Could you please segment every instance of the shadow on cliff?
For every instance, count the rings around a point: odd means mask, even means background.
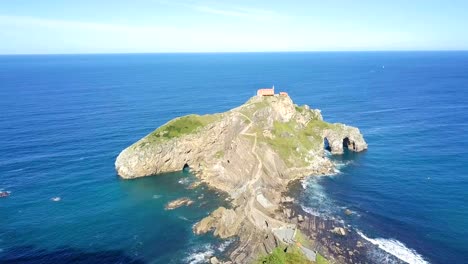
[[[130,257],[126,255],[121,251],[107,251],[87,252],[77,249],[66,247],[56,249],[51,251],[37,248],[32,246],[24,246],[22,247],[16,247],[0,252],[0,263],[29,264],[67,263],[79,264],[98,263],[124,263],[141,264],[145,263],[143,260]]]

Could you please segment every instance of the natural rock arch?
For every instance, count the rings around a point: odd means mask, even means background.
[[[325,141],[328,141],[329,150],[330,150],[332,154],[343,154],[345,148],[351,151],[359,152],[367,149],[367,145],[364,140],[358,129],[352,127],[342,126],[342,129],[329,129],[325,130],[323,134],[324,142],[324,148],[326,149]]]
[[[343,149],[346,149],[354,151],[356,150],[356,145],[354,141],[352,141],[347,137],[346,136],[343,140]]]

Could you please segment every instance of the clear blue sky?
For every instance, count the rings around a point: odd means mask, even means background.
[[[87,53],[146,52],[232,52],[255,51],[394,50],[468,50],[468,0],[454,0],[444,1],[428,0],[395,0],[391,1],[367,0],[332,0],[328,1],[304,0],[277,1],[269,0],[208,1],[172,0],[74,0],[0,0],[0,54]]]

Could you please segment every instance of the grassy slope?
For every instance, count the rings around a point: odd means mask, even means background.
[[[202,115],[204,116],[196,115],[189,115],[174,119],[170,121],[164,125],[160,127],[151,133],[143,139],[143,143],[147,143],[158,142],[178,137],[195,132],[199,129],[203,127],[220,119],[222,114],[215,114],[213,115]]]
[[[324,129],[331,128],[335,129],[340,128],[335,124],[331,124],[318,119],[314,119],[308,123],[307,127],[298,130],[298,125],[293,118],[290,122],[284,123],[275,121],[272,132],[273,138],[264,137],[262,133],[262,123],[258,124],[252,129],[256,130],[259,141],[269,144],[285,161],[288,166],[304,166],[308,164],[305,158],[310,150],[314,151],[318,151],[323,143],[322,132]],[[174,119],[165,124],[154,131],[138,142],[137,146],[144,146],[150,143],[156,143],[196,132],[201,128],[222,118],[224,114],[215,114],[211,115],[189,115]],[[245,104],[250,106],[241,108],[240,112],[253,119],[256,112],[269,107],[271,98],[266,99],[252,104],[250,100]],[[296,106],[297,114],[306,114],[307,108]],[[225,153],[217,153],[216,157],[222,157]]]
[[[273,252],[267,255],[261,256],[255,261],[252,263],[257,264],[329,264],[328,260],[321,255],[322,254],[317,253],[317,258],[315,262],[308,260],[307,258],[297,246],[293,246],[292,250],[288,249],[289,252],[284,252],[285,246],[281,246],[274,249]]]
[[[329,264],[328,260],[324,257],[321,254],[317,253],[316,264]]]
[[[312,119],[305,128],[301,128],[294,119],[286,123],[275,121],[271,133],[273,137],[264,137],[262,127],[265,124],[259,123],[254,129],[257,134],[259,141],[269,145],[281,156],[288,166],[293,167],[299,167],[309,165],[305,159],[311,150],[315,152],[320,151],[323,143],[323,129],[342,129],[336,124],[331,124],[319,119],[316,113],[304,107],[296,106],[295,109],[298,115],[309,115]],[[248,107],[241,108],[240,112],[253,119],[256,112],[260,111],[270,106],[269,100],[277,100],[272,97],[265,97],[264,100],[254,103],[250,100],[246,103]]]
[[[297,230],[294,239],[298,242],[303,246],[307,248],[311,248],[312,246],[312,242],[308,239],[306,235],[302,233],[298,228]]]
[[[331,128],[336,128],[336,125],[325,122],[321,120],[311,120],[304,129],[299,129],[296,121],[292,120],[290,122],[282,123],[275,120],[273,131],[272,129],[273,138],[263,138],[263,140],[273,147],[277,152],[286,162],[290,166],[302,166],[307,165],[305,159],[309,151],[313,151],[315,152],[320,151],[323,143],[322,133],[324,129]]]
[[[253,263],[258,264],[311,264],[314,262],[309,261],[297,247],[295,247],[291,250],[287,250],[292,252],[284,252],[284,248],[282,247],[278,247],[273,250],[273,252],[268,255],[264,256],[262,256]]]

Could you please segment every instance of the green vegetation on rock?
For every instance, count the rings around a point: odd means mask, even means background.
[[[294,128],[295,126],[293,121],[286,123],[275,121],[274,126],[272,131],[273,137],[266,140],[289,165],[293,165],[295,163],[300,163],[301,166],[305,164],[303,156],[306,152],[304,148],[308,144],[307,139],[304,139],[302,131],[295,130]]]
[[[323,144],[323,130],[330,128],[335,129],[335,125],[323,121],[319,111],[311,110],[306,106],[300,106],[294,105],[295,117],[291,118],[287,123],[277,119],[272,121],[273,125],[268,132],[263,131],[263,127],[271,127],[270,118],[271,113],[278,110],[273,109],[272,105],[280,105],[284,102],[287,107],[289,98],[281,97],[272,97],[254,98],[248,101],[240,110],[243,114],[255,120],[255,126],[253,129],[257,134],[259,141],[265,143],[274,149],[278,155],[282,158],[288,167],[300,167],[307,166],[310,161],[310,157],[321,151]],[[286,107],[280,111],[291,111]]]
[[[295,105],[295,108],[297,112],[302,112],[306,109],[303,107],[302,107]]]
[[[289,248],[286,253],[284,247],[278,247],[273,250],[273,252],[265,256],[261,256],[254,264],[311,264],[314,262],[309,261],[306,257],[297,247]]]
[[[155,141],[174,138],[180,137],[180,136],[192,133],[205,126],[211,123],[220,119],[220,115],[204,115],[203,116],[197,115],[189,115],[174,119],[162,126],[157,129],[146,137],[146,141]]]
[[[220,158],[224,157],[225,154],[223,150],[221,150],[217,152],[216,151],[215,156],[216,158]]]
[[[304,133],[308,138],[311,142],[311,144],[317,146],[317,145],[321,146],[322,143],[323,145],[323,139],[322,134],[323,130],[330,128],[332,128],[334,125],[321,120],[314,120],[309,122],[304,130]]]
[[[314,262],[309,260],[302,252],[299,247],[295,246],[289,246],[285,253],[286,246],[281,246],[274,249],[273,252],[267,255],[260,256],[253,264],[329,264],[329,261],[318,252],[316,254],[316,261]],[[301,234],[304,238],[308,240],[302,233]],[[301,244],[304,246],[306,244]],[[310,241],[307,242],[310,243]]]
[[[295,238],[294,236],[295,241],[299,242],[301,245],[307,248],[311,248],[312,246],[312,242],[308,239],[306,235],[302,233],[298,228],[295,234]]]
[[[288,165],[302,166],[306,165],[305,157],[307,156],[309,151],[316,151],[320,150],[323,143],[322,133],[323,129],[327,128],[330,124],[320,120],[314,120],[309,122],[306,127],[300,128],[296,121],[292,120],[285,123],[277,121],[274,121],[272,133],[273,137],[264,139],[267,143],[273,147],[281,157],[285,160]]]
[[[324,257],[321,254],[317,253],[316,260],[316,264],[329,264],[328,260]]]
[[[263,101],[255,102],[254,103],[249,101],[245,104],[247,105],[245,107],[244,105],[240,111],[243,114],[251,118],[252,118],[257,111],[263,108],[265,108],[269,106],[269,104],[267,100],[261,100]]]

